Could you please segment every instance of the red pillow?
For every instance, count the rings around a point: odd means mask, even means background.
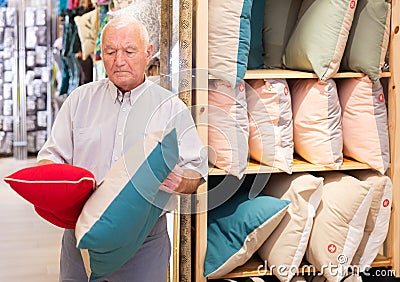
[[[29,202],[33,204],[37,213],[42,217],[53,224],[60,227],[74,229],[77,220],[86,201],[90,196],[95,186],[95,179],[93,174],[89,171],[83,168],[67,164],[48,164],[46,165],[35,166],[22,169],[4,178],[4,181],[8,183],[17,193]]]

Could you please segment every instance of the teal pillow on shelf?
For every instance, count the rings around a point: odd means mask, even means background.
[[[244,264],[255,253],[281,221],[286,213],[290,201],[283,200],[268,196],[259,196],[250,200],[247,194],[239,191],[233,197],[223,204],[208,213],[207,244],[207,249],[204,268],[204,275],[209,278],[218,278],[230,272],[237,267]]]
[[[250,46],[247,69],[264,69],[263,58],[263,41],[262,37],[263,23],[265,3],[265,0],[253,0],[253,3],[251,11],[251,16],[250,27],[251,31]]]
[[[77,239],[77,247],[88,251],[90,262],[90,267],[85,265],[86,269],[91,269],[90,281],[102,278],[116,271],[136,253],[152,229],[170,198],[170,194],[160,190],[159,187],[162,182],[170,173],[177,163],[179,154],[177,142],[176,129],[168,131],[150,134],[134,145],[116,162],[112,166],[99,187],[86,202],[78,219],[76,226],[75,235]]]

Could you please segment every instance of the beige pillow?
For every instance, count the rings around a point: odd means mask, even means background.
[[[295,173],[291,175],[283,174],[272,174],[262,194],[291,201],[287,212],[283,219],[257,252],[263,260],[268,262],[268,266],[286,266],[286,268],[280,270],[273,268],[273,274],[281,281],[289,281],[296,275],[296,271],[301,263],[306,250],[316,210],[320,203],[322,195],[323,185],[323,178],[314,176],[306,173]]]
[[[383,92],[383,88],[380,82],[372,83],[368,76],[361,78],[337,79],[338,93],[342,111],[343,149],[343,154],[364,163],[384,174],[387,169],[390,157],[387,109]]]
[[[74,20],[76,24],[79,37],[81,42],[82,52],[82,59],[85,60],[91,55],[94,54],[97,35],[97,31],[96,27],[97,23],[97,10],[95,9],[80,16],[74,16]]]
[[[288,173],[292,173],[293,156],[294,147],[293,140],[293,129],[291,103],[291,95],[286,80],[282,79],[259,79],[255,80],[248,80],[248,86],[246,92],[249,121],[249,152],[251,158],[267,165],[278,168],[283,171]]]
[[[210,80],[209,84],[208,107],[208,148],[209,162],[219,168],[224,170],[228,173],[233,175],[240,179],[244,174],[248,161],[248,121],[244,81],[236,88],[232,88],[228,82],[221,80]]]
[[[369,170],[361,170],[359,171],[349,171],[348,173],[360,180],[370,182],[373,186],[374,189],[371,207],[368,214],[363,238],[352,261],[352,265],[360,265],[361,270],[368,268],[374,260],[379,251],[380,248],[386,238],[389,226],[392,201],[392,184],[390,178],[375,171]]]
[[[347,273],[348,268],[359,245],[363,236],[367,215],[371,205],[373,190],[370,183],[361,181],[351,176],[336,171],[318,173],[317,175],[324,178],[324,184],[321,203],[317,210],[306,253],[306,260],[323,272],[328,281],[340,281]],[[331,264],[332,268],[326,268]]]
[[[341,110],[336,87],[334,80],[330,79],[325,82],[320,81],[317,79],[299,79],[294,82],[291,87],[293,116],[294,146],[295,151],[306,160],[312,163],[326,166],[332,168],[337,169],[341,166],[343,159],[343,155],[342,150],[343,146],[341,120]]]

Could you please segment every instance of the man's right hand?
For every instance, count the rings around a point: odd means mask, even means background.
[[[54,162],[50,160],[44,159],[42,160],[41,160],[36,164],[39,165],[53,164]]]

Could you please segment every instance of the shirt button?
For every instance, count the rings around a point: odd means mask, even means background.
[[[118,132],[118,135],[121,136],[122,134],[122,132]]]
[[[125,112],[126,110],[126,108],[122,108],[122,111]]]
[[[114,158],[114,161],[117,161],[118,159],[118,157],[116,155]]]

